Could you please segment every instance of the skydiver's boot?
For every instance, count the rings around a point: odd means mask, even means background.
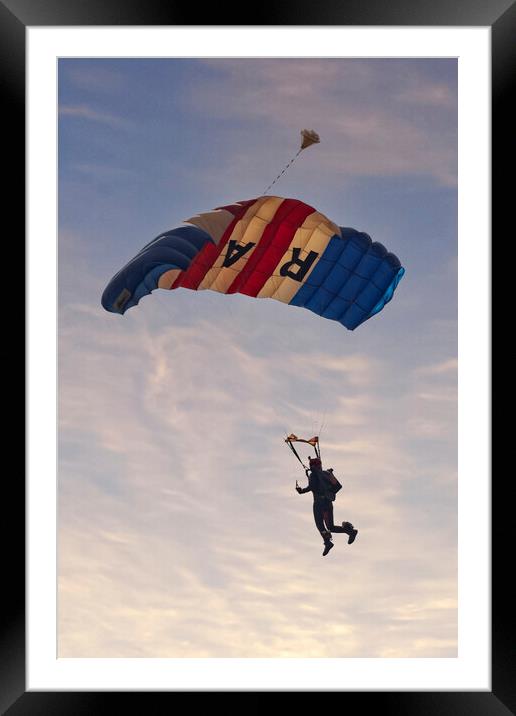
[[[333,542],[331,540],[331,534],[330,532],[326,532],[322,534],[324,541],[324,550],[322,554],[322,556],[326,556],[328,553],[334,546]]]
[[[348,544],[349,544],[353,543],[358,533],[358,530],[354,528],[352,524],[349,522],[344,522],[343,521],[342,526],[343,527],[345,532],[349,535],[348,540]]]

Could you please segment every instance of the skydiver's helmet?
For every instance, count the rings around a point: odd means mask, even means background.
[[[318,469],[322,469],[322,463],[320,458],[318,457],[309,457],[309,466],[311,470]]]

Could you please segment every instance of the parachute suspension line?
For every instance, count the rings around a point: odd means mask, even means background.
[[[292,441],[307,443],[313,447],[317,458],[321,459],[321,454],[319,444],[319,438],[315,436],[309,440],[302,439],[291,433],[285,440],[296,457],[302,465],[306,472],[307,468],[304,464],[292,443]]]
[[[263,191],[262,195],[266,195],[267,193],[272,187],[282,176],[294,162],[301,152],[303,150],[300,148],[296,154],[290,161],[283,169],[269,186]]]
[[[326,417],[327,413],[325,412],[324,412],[321,426],[319,430],[319,438],[321,434],[324,427],[325,427],[326,421]]]
[[[320,451],[320,444],[319,440],[320,434],[320,430],[318,430],[317,435],[317,440],[313,446],[316,457],[321,458]],[[319,425],[319,421],[315,419],[317,414],[313,413],[311,414],[312,428],[312,433],[316,433],[315,429],[316,425]]]
[[[305,470],[309,469],[304,465],[304,464],[299,455],[293,446],[290,440],[286,439],[285,441],[289,446],[296,457],[302,465]]]
[[[324,413],[323,417],[323,421],[318,433],[319,439],[321,435],[326,422],[326,413]],[[319,453],[320,451],[320,441],[319,444]],[[320,458],[320,453],[319,456]]]
[[[319,451],[319,457],[321,457],[321,437],[323,429],[326,424],[326,412],[324,412],[322,418],[321,422],[319,424],[319,428],[317,434],[319,438],[317,442],[317,446]]]
[[[272,187],[283,175],[295,161],[303,149],[320,142],[319,135],[313,130],[303,129],[301,132],[301,146],[295,155],[272,182],[263,192],[262,196],[267,194],[267,193]]]

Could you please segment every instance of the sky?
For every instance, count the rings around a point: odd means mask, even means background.
[[[60,657],[456,657],[457,651],[457,67],[454,59],[61,59],[59,63],[58,554],[58,653]],[[338,224],[365,231],[399,257],[406,273],[389,305],[353,332],[303,309],[272,301],[206,291],[156,291],[122,316],[105,312],[99,301],[109,279],[152,238],[199,212],[260,195],[299,148],[301,128],[317,130],[322,142],[304,151],[274,188],[274,194],[303,200]],[[336,521],[349,520],[360,530],[353,545],[337,533],[333,551],[322,559],[322,541],[313,522],[311,496],[295,493],[295,479],[305,485],[303,470],[283,441],[290,431],[307,438],[319,432],[324,466],[333,467],[343,486],[334,505]]]

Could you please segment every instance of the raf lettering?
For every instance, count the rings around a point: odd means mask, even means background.
[[[228,243],[228,249],[225,256],[222,266],[225,267],[230,267],[246,254],[249,250],[253,248],[256,244],[251,242],[244,245],[240,245],[234,240],[230,240]]]
[[[318,256],[318,252],[310,251],[308,255],[305,259],[300,259],[299,257],[301,250],[300,248],[292,248],[292,259],[288,262],[282,265],[280,269],[280,276],[286,276],[295,280],[301,282],[312,265]],[[293,271],[290,267],[297,267],[297,271]]]

